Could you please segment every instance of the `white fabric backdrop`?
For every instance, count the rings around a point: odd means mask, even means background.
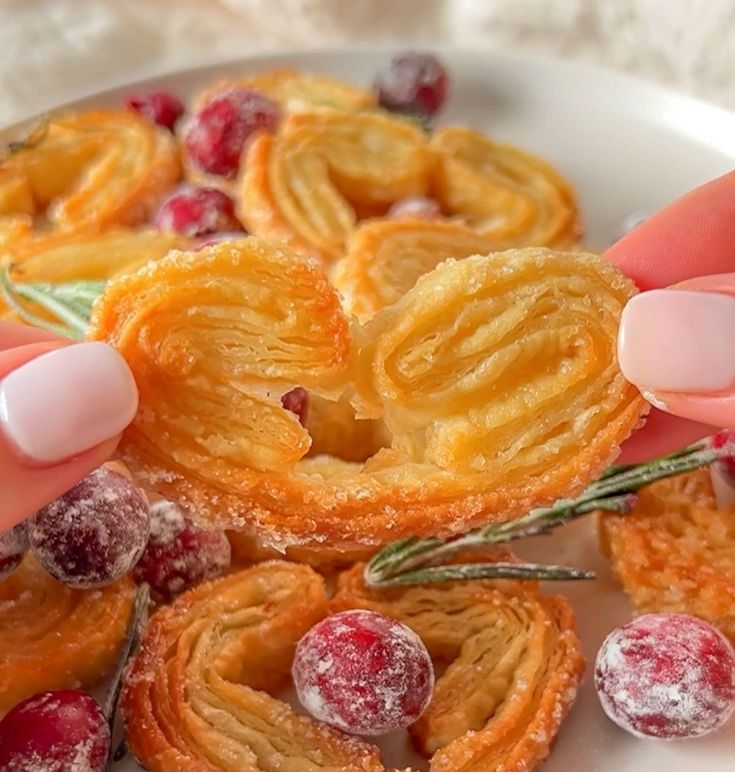
[[[0,125],[45,109],[61,100],[112,84],[182,67],[243,56],[256,50],[361,41],[435,41],[545,54],[600,63],[662,82],[735,109],[735,0],[0,0]]]

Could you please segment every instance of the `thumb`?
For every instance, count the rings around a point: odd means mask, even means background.
[[[651,290],[634,297],[625,308],[622,316],[618,347],[619,362],[625,377],[639,388],[648,401],[661,410],[683,417],[715,426],[735,429],[735,272],[690,279],[667,289]]]
[[[0,532],[27,517],[69,489],[110,456],[114,450],[120,433],[132,419],[137,408],[137,393],[134,380],[124,360],[112,347],[103,343],[66,344],[59,339],[22,343],[23,333],[16,327],[0,323]],[[9,338],[13,339],[11,348],[7,348]]]

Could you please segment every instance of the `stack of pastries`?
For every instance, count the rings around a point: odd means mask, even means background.
[[[127,360],[138,386],[141,407],[118,446],[120,459],[149,498],[171,500],[201,526],[229,530],[237,570],[187,591],[154,613],[128,675],[121,702],[131,751],[149,770],[384,770],[377,746],[298,714],[281,699],[298,639],[321,618],[347,608],[368,608],[402,621],[420,636],[433,659],[446,665],[426,711],[409,733],[434,771],[531,770],[546,756],[575,696],[584,666],[571,608],[564,597],[544,595],[533,581],[461,581],[441,586],[379,591],[364,586],[361,561],[393,540],[412,536],[445,538],[574,495],[603,472],[644,415],[644,401],[619,371],[614,350],[620,313],[637,288],[610,264],[580,249],[580,217],[572,187],[555,168],[536,156],[459,125],[426,129],[427,111],[387,109],[381,94],[317,75],[281,70],[233,77],[194,95],[188,112],[172,124],[147,109],[103,109],[52,116],[25,142],[12,144],[0,161],[0,245],[8,283],[35,286],[97,281],[101,289],[88,320],[87,339],[112,343]],[[69,589],[43,573],[29,553],[0,588],[0,682],[6,681],[0,712],[38,690],[92,684],[111,669],[135,594],[129,577],[102,590]],[[25,297],[0,306],[6,320],[50,320],[49,311]],[[218,134],[206,120],[209,114],[237,125]],[[53,630],[58,640],[49,667],[47,639]]]

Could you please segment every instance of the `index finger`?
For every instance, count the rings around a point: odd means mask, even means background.
[[[6,350],[17,347],[32,344],[48,342],[61,343],[70,341],[52,333],[31,326],[4,321],[0,320],[0,351]]]

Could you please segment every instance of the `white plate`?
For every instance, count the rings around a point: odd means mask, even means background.
[[[481,52],[435,49],[449,68],[453,86],[451,100],[441,122],[458,122],[482,129],[495,139],[506,140],[546,157],[570,179],[579,195],[589,246],[602,249],[611,242],[621,223],[631,212],[654,210],[689,189],[735,166],[735,115],[646,83],[601,70],[551,61],[510,57]],[[732,768],[735,721],[714,735],[695,741],[665,743],[637,740],[613,726],[600,710],[588,673],[579,698],[544,769],[548,772],[721,772]],[[626,601],[597,552],[592,522],[578,522],[561,533],[532,540],[522,547],[523,554],[542,561],[572,564],[596,569],[600,578],[596,582],[552,586],[548,590],[568,593],[574,603],[588,661],[593,662],[598,645],[608,631],[631,616]],[[279,66],[293,66],[342,78],[358,84],[370,85],[375,71],[391,57],[390,49],[345,50],[272,55],[180,73],[114,89],[74,102],[73,106],[119,104],[123,95],[141,87],[164,86],[184,96],[224,74],[260,71]],[[390,763],[399,764],[402,741],[390,742]],[[130,772],[138,767],[130,759],[116,767],[116,772]],[[60,101],[77,96],[59,94]]]

